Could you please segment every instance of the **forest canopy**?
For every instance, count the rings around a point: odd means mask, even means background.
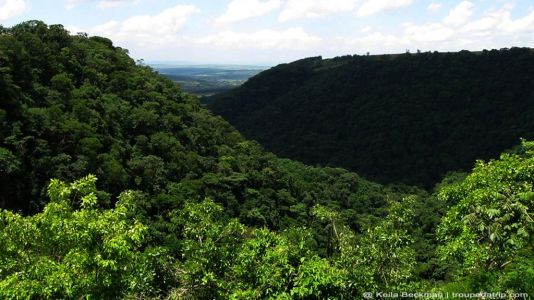
[[[314,57],[279,65],[252,78],[241,87],[206,99],[209,108],[226,119],[246,137],[258,141],[268,150],[278,155],[310,164],[343,167],[384,184],[398,182],[432,188],[448,171],[468,171],[476,159],[496,158],[503,151],[516,145],[520,138],[534,138],[534,64],[534,51],[529,48],[506,49],[476,52],[463,51],[455,53],[421,52],[396,55],[346,56],[329,59]]]
[[[278,157],[263,150],[259,144],[245,139],[229,123],[206,110],[195,97],[183,93],[180,87],[130,58],[126,50],[115,46],[108,38],[72,35],[60,25],[48,25],[36,20],[0,30],[0,252],[0,299],[8,299],[328,299],[357,299],[367,292],[476,292],[534,293],[533,221],[530,214],[534,206],[534,143],[526,141],[496,160],[478,161],[470,174],[451,173],[430,191],[404,185],[381,185],[344,169],[315,167]]]

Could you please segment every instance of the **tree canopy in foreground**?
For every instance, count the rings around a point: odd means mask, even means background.
[[[448,291],[461,292],[486,291],[534,293],[533,221],[534,143],[526,141],[499,159],[477,163],[471,174],[449,174],[432,193],[407,185],[378,185],[344,169],[312,167],[265,152],[258,144],[246,140],[220,117],[215,117],[198,103],[197,99],[181,92],[178,86],[131,60],[124,49],[115,47],[107,38],[70,35],[60,26],[31,21],[9,28],[0,28],[0,276],[0,299],[116,298],[135,299],[359,299],[364,292],[391,291]]]

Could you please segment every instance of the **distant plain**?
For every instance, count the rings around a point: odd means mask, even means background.
[[[189,65],[167,64],[149,64],[154,70],[175,82],[179,83],[184,91],[199,96],[209,96],[229,90],[242,84],[248,79],[264,70],[270,68],[266,66],[232,65]]]

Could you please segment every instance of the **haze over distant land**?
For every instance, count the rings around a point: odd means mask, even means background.
[[[230,65],[200,64],[185,64],[166,62],[149,64],[155,70],[162,75],[180,84],[183,91],[200,96],[209,96],[214,94],[223,92],[241,85],[251,77],[268,68],[264,66]]]
[[[400,0],[377,1],[367,0],[313,0],[309,1],[293,0],[229,0],[219,1],[197,0],[170,1],[126,0],[66,0],[46,1],[24,0],[0,0],[0,24],[10,26],[29,19],[39,19],[51,24],[63,24],[73,33],[81,32],[109,37],[118,46],[129,49],[132,57],[149,61],[184,61],[226,64],[274,65],[312,56],[333,57],[348,54],[375,54],[404,53],[408,48],[411,52],[422,51],[448,51],[493,49],[534,46],[534,4],[529,0],[504,1],[500,0],[479,1],[441,0],[428,1]]]

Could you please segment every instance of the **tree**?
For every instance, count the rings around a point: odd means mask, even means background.
[[[453,259],[462,265],[461,273],[468,273],[478,270],[500,270],[510,263],[518,252],[531,244],[534,231],[534,221],[531,212],[534,208],[534,142],[523,141],[519,154],[502,154],[500,159],[487,162],[478,161],[472,173],[464,180],[444,188],[439,193],[440,199],[448,203],[451,207],[439,226],[438,234],[442,244],[439,251],[443,259]]]
[[[58,180],[52,180],[48,188],[49,202],[41,213],[26,217],[4,210],[0,214],[0,298],[41,298],[45,299],[90,297],[101,298],[113,298],[132,293],[144,294],[148,296],[155,293],[155,259],[163,254],[163,250],[156,247],[141,249],[147,233],[147,226],[136,219],[134,194],[130,192],[121,193],[114,209],[100,210],[95,184],[97,178],[91,175],[69,184]]]
[[[334,257],[337,267],[346,272],[346,284],[345,288],[349,295],[360,295],[364,292],[385,290],[394,291],[406,286],[414,279],[415,257],[415,251],[411,246],[413,242],[407,231],[414,216],[412,209],[415,199],[408,197],[399,202],[392,200],[389,204],[387,217],[377,225],[367,229],[364,235],[358,236],[343,224],[338,213],[321,206],[315,206],[313,214],[322,221],[327,223],[337,243],[336,247],[338,252]]]

